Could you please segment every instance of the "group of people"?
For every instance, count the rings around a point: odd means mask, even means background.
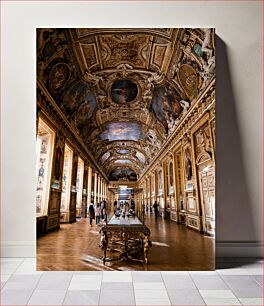
[[[125,202],[121,201],[119,202],[115,201],[114,204],[114,210],[115,212],[119,210],[124,211],[125,211],[129,210],[129,204],[126,200]]]
[[[114,213],[116,217],[120,217],[121,216],[125,218],[126,216],[128,217],[133,216],[131,217],[135,217],[135,202],[133,201],[132,200],[130,204],[126,201],[122,202],[124,201],[117,202],[119,201],[115,201],[114,204]]]
[[[88,207],[90,227],[91,225],[92,227],[93,221],[95,218],[96,226],[102,221],[106,222],[107,220],[106,203],[106,201],[101,201],[101,202],[94,205],[93,201],[92,200]]]

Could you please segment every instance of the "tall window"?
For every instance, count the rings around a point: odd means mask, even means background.
[[[61,206],[61,211],[64,212],[69,210],[70,198],[71,179],[72,169],[73,154],[73,150],[66,144],[65,146],[64,157],[63,174],[62,183],[62,187]]]
[[[81,206],[82,208],[82,197],[83,185],[84,167],[84,162],[79,156],[78,161],[77,178],[76,182],[77,198],[77,203],[76,207],[80,208]]]
[[[55,133],[40,117],[38,125],[37,146],[36,151],[37,155],[36,176],[37,181],[36,192],[36,212],[37,216],[47,215],[49,197],[52,162],[54,146]]]

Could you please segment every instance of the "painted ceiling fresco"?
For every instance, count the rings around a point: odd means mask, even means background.
[[[165,84],[160,86],[155,87],[151,106],[157,117],[167,130],[168,130],[168,123],[171,115],[173,119],[176,119],[180,115],[182,111],[182,107],[180,103],[181,99],[181,97],[177,91],[169,84]]]
[[[119,140],[131,140],[138,141],[139,139],[143,139],[143,134],[141,124],[133,122],[112,122],[107,125],[106,129],[101,135],[101,139],[104,140],[112,141]]]
[[[81,131],[85,126],[85,125],[89,120],[93,114],[97,104],[95,96],[91,90],[91,86],[82,82],[79,82],[67,90],[64,95],[61,106],[62,109],[68,118],[74,120],[77,126]]]
[[[120,154],[128,154],[129,152],[129,150],[123,149],[115,151]]]
[[[93,156],[98,165],[110,180],[137,180],[150,162],[158,153],[162,145],[177,126],[194,101],[214,76],[215,65],[213,29],[165,29],[160,28],[120,29],[107,28],[83,29],[55,29],[37,29],[37,80],[41,88],[45,88],[54,101],[64,114],[70,126],[75,128],[83,143]]]
[[[135,181],[137,180],[137,174],[132,170],[128,168],[125,168],[121,169],[116,169],[111,171],[109,175],[109,179],[112,181],[124,180]]]
[[[120,164],[127,164],[131,163],[131,161],[127,159],[119,159],[114,162],[117,164],[119,163]]]

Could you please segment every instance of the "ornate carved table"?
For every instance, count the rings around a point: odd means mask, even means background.
[[[123,260],[131,259],[140,261],[148,264],[148,255],[149,249],[151,245],[150,236],[150,229],[141,222],[137,217],[133,218],[122,217],[118,218],[113,216],[107,225],[103,226],[100,231],[101,235],[101,239],[100,246],[103,250],[104,254],[103,261],[105,265],[106,259],[107,251],[112,252],[120,252],[120,259]],[[143,259],[135,259],[134,255],[138,255],[138,254],[143,256]]]

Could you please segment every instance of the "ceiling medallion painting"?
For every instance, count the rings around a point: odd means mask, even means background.
[[[160,29],[156,28],[148,29],[123,29],[117,28],[99,29],[55,29],[38,29],[37,62],[38,81],[65,115],[69,124],[79,135],[84,145],[109,179],[120,179],[137,180],[151,161],[159,152],[167,138],[177,127],[185,115],[199,96],[215,75],[214,33],[212,29]]]
[[[114,102],[119,103],[125,103],[133,101],[136,97],[138,93],[137,85],[129,80],[117,80],[119,81],[115,81],[111,89],[111,96]]]
[[[196,97],[197,97],[198,93],[198,86],[199,84],[198,75],[197,75],[195,70],[191,65],[183,64],[179,69],[179,80],[189,99],[191,100]]]
[[[57,92],[61,91],[67,83],[70,77],[70,69],[68,65],[64,63],[59,63],[55,65],[52,67],[49,78],[49,86],[52,91],[56,93]]]

